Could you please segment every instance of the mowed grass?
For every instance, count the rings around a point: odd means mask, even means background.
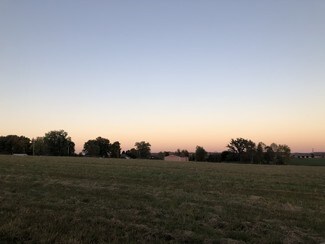
[[[182,242],[195,243],[319,243],[325,241],[325,167],[224,164],[152,161],[144,160],[128,160],[54,157],[28,157],[0,156],[0,243],[49,243],[103,243],[108,242],[131,243],[135,242],[146,243]]]

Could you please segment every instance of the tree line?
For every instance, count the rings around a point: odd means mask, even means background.
[[[48,132],[42,137],[38,137],[33,139],[23,136],[12,135],[4,136],[0,136],[0,154],[20,154],[52,156],[77,156],[75,153],[75,144],[64,130],[54,130]],[[111,143],[109,139],[101,137],[97,137],[96,139],[92,139],[85,142],[82,152],[78,155],[94,157],[103,157],[120,158],[122,155],[130,158],[150,158],[151,150],[151,144],[144,141],[134,143],[136,147],[121,153],[121,144],[117,141]]]
[[[64,130],[60,130],[58,131],[50,131],[42,137],[38,137],[31,140],[30,138],[23,136],[12,135],[4,136],[0,136],[0,154],[17,154],[40,155],[63,156],[70,156],[75,155],[75,144]]]
[[[287,163],[290,159],[291,155],[291,150],[289,146],[284,144],[278,144],[274,143],[267,145],[262,142],[256,143],[248,139],[240,138],[235,139],[231,139],[230,143],[227,146],[228,150],[226,150],[220,153],[206,153],[205,156],[206,161],[211,162],[235,162],[244,163],[267,164],[283,164]]]
[[[82,152],[78,155],[93,157],[129,158],[154,159],[162,159],[171,154],[182,157],[188,157],[190,161],[225,162],[255,163],[264,164],[285,164],[290,158],[291,149],[288,145],[272,143],[271,145],[267,145],[262,142],[257,144],[250,140],[242,138],[232,139],[227,146],[227,150],[220,153],[208,153],[202,146],[197,146],[195,152],[191,153],[184,149],[182,150],[178,149],[174,152],[160,152],[154,155],[151,152],[151,143],[143,141],[136,142],[133,148],[121,152],[121,144],[117,141],[111,143],[109,139],[101,137],[97,137],[96,139],[92,139],[85,142]],[[0,154],[19,154],[38,155],[61,156],[77,156],[75,153],[75,144],[64,130],[54,130],[48,132],[42,137],[38,137],[32,140],[27,137],[14,135],[0,136]]]

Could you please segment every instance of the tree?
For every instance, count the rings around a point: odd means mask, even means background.
[[[278,145],[276,155],[276,164],[284,164],[290,159],[291,151],[290,147],[286,145]]]
[[[151,154],[151,150],[150,146],[151,147],[150,143],[144,142],[146,141],[142,141],[140,142],[136,142],[135,145],[138,155],[137,157],[140,158],[149,158]]]
[[[258,163],[263,163],[264,161],[264,157],[266,145],[262,142],[259,142],[257,146],[255,158],[255,162]]]
[[[108,139],[100,137],[97,137],[96,140],[96,142],[99,147],[99,156],[102,157],[108,157],[110,154],[110,141]]]
[[[119,158],[121,154],[121,147],[119,142],[118,141],[114,142],[112,145],[111,143],[110,150],[110,156],[113,158]]]
[[[207,161],[210,162],[220,162],[221,160],[221,154],[219,153],[208,153]]]
[[[98,145],[96,140],[88,140],[88,141],[84,143],[83,152],[84,152],[86,156],[90,156],[99,157],[100,155],[100,150],[99,145]]]
[[[32,146],[31,144],[32,149],[31,150],[33,155],[47,155],[48,153],[48,151],[47,146],[44,141],[44,137],[37,137],[37,138],[32,140]]]
[[[188,150],[182,150],[181,152],[181,156],[184,157],[189,157],[189,153]]]
[[[233,162],[238,161],[238,155],[235,153],[228,150],[229,151],[223,151],[220,156],[221,163],[222,162]]]
[[[275,161],[275,157],[276,155],[271,146],[268,146],[264,149],[266,149],[266,152],[264,154],[264,158],[266,163],[269,164]],[[274,149],[274,146],[273,147]]]
[[[177,156],[184,157],[189,157],[189,152],[187,150],[183,149],[184,150],[177,149],[175,153],[173,153]],[[167,154],[166,156],[168,156]]]
[[[206,159],[207,154],[206,150],[202,147],[201,146],[197,146],[196,148],[195,157],[196,161],[205,161]]]
[[[71,137],[69,141],[68,139],[68,155],[67,153],[68,156],[75,155],[75,144],[72,140],[71,142]]]
[[[137,158],[138,154],[137,150],[134,148],[131,149],[126,151],[125,154],[129,157],[133,159]]]
[[[250,163],[253,163],[254,161],[254,156],[256,152],[256,145],[253,141],[249,140],[247,140],[246,145],[246,153],[247,153],[250,160]]]
[[[0,138],[0,153],[5,154],[12,154],[16,153],[21,154],[29,154],[30,152],[30,139],[24,136],[10,135],[3,137],[2,135]]]
[[[108,157],[110,154],[110,146],[111,148],[110,142],[108,139],[100,137],[98,137],[94,140],[88,140],[84,145],[83,152],[84,152],[86,156],[103,157]]]
[[[173,153],[177,156],[181,156],[181,152],[180,149],[177,149],[175,153]]]
[[[226,146],[229,148],[229,151],[234,153],[238,155],[239,161],[242,162],[244,158],[244,152],[245,152],[248,141],[248,140],[241,138],[237,138],[236,140],[232,139],[231,138],[231,142]]]
[[[68,156],[74,154],[75,150],[74,146],[76,145],[71,141],[71,137],[68,137],[68,133],[63,130],[55,131],[55,130],[49,132],[45,134],[44,138],[44,142],[47,148],[47,151],[49,155],[56,156]]]
[[[237,138],[236,140],[232,139],[231,140],[230,144],[229,144],[226,146],[230,149],[228,150],[236,155],[237,155],[240,162],[249,162],[253,163],[254,159],[254,156],[256,152],[256,145],[253,141],[241,138]]]

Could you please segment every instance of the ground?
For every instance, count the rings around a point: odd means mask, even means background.
[[[0,243],[25,242],[36,243],[45,242],[68,243],[139,242],[158,243],[170,242],[241,243],[320,243],[325,241],[325,167],[225,164],[182,162],[168,162],[151,160],[129,160],[53,157],[30,157],[0,156]]]

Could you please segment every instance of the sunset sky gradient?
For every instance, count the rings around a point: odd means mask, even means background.
[[[248,1],[182,0],[154,1],[150,0],[128,1],[64,1],[18,1],[2,0],[0,6],[0,135],[16,134],[31,137],[43,136],[47,131],[63,129],[70,134],[78,152],[82,150],[83,143],[98,136],[120,141],[124,150],[133,147],[135,142],[144,140],[150,142],[154,152],[166,150],[186,149],[193,152],[197,144],[209,151],[223,151],[231,138],[243,137],[258,142],[288,144],[294,152],[325,151],[325,0]]]

